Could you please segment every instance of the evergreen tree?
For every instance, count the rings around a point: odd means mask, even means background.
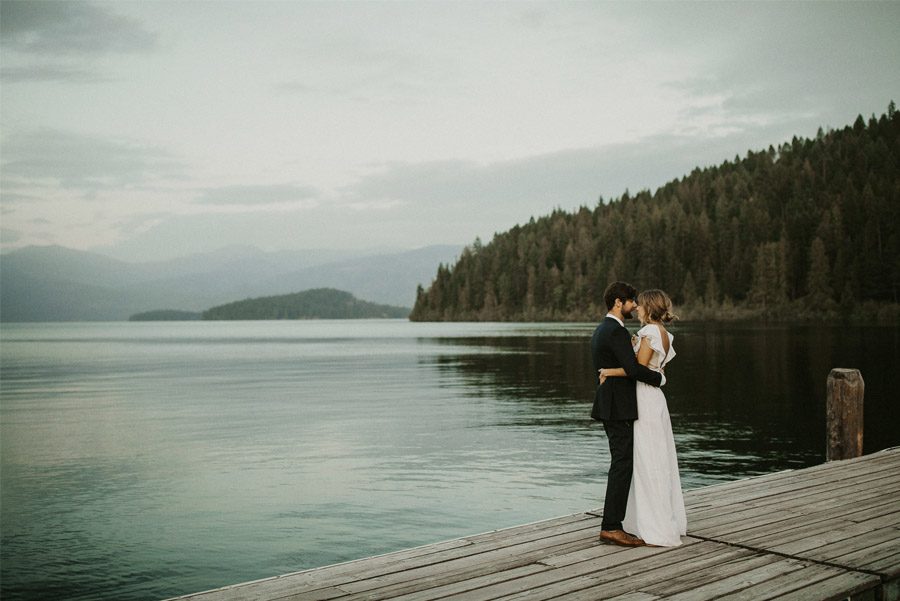
[[[697,303],[699,297],[698,296],[695,283],[691,271],[688,271],[682,288],[682,298],[684,303],[688,305],[692,305]]]
[[[784,244],[779,242],[762,243],[758,248],[753,270],[753,282],[750,294],[751,301],[761,307],[764,311],[768,311],[783,304],[787,297],[786,264],[785,259]]]
[[[820,238],[816,237],[812,243],[809,255],[810,257],[810,263],[807,276],[807,291],[809,296],[814,300],[831,301],[833,293],[829,280],[830,272],[828,258],[826,254],[824,244]]]
[[[714,307],[718,305],[719,301],[719,289],[714,270],[710,269],[708,275],[707,281],[703,298],[704,304],[710,307]]]

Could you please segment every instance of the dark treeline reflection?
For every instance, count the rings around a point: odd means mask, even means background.
[[[829,327],[686,323],[672,326],[677,356],[668,369],[665,390],[673,420],[680,461],[687,487],[784,469],[814,465],[824,461],[826,378],[832,367],[860,368],[865,381],[865,453],[900,444],[900,435],[890,404],[900,383],[896,367],[900,362],[900,329],[891,327]],[[603,436],[601,428],[587,417],[594,390],[589,344],[590,325],[581,332],[575,330],[558,335],[451,338],[438,340],[449,349],[437,358],[437,366],[453,381],[464,383],[470,395],[499,400],[498,422],[503,426],[582,431],[584,435]]]

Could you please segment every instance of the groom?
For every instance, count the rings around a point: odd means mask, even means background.
[[[591,417],[602,422],[608,439],[611,458],[600,535],[600,539],[624,546],[643,546],[643,540],[623,530],[622,523],[625,515],[633,468],[633,423],[637,418],[636,379],[659,388],[665,381],[664,376],[638,363],[624,321],[631,318],[636,306],[637,291],[629,284],[615,281],[607,287],[603,297],[609,312],[593,333],[591,344],[595,383],[601,368],[624,368],[628,378],[614,377],[597,386]]]

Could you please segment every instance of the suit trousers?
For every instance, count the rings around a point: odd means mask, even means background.
[[[633,420],[604,420],[602,423],[608,439],[611,461],[607,480],[607,484],[601,528],[603,530],[621,530],[626,511],[628,496],[632,478],[633,466]]]

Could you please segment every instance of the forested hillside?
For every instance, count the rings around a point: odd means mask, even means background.
[[[198,320],[202,317],[200,313],[177,310],[163,309],[138,313],[129,317],[129,321],[189,321]]]
[[[202,320],[256,320],[279,319],[345,319],[368,318],[405,318],[409,313],[410,309],[372,303],[358,299],[348,292],[325,288],[319,288],[291,294],[243,300],[211,308],[202,313]]]
[[[798,139],[709,168],[699,169],[656,190],[630,194],[572,213],[561,210],[498,234],[486,245],[477,240],[463,251],[455,266],[441,265],[429,289],[419,288],[411,320],[593,320],[605,312],[601,294],[607,283],[621,278],[640,288],[657,287],[669,291],[683,316],[715,318],[763,316],[777,318],[852,316],[890,321],[898,319],[898,285],[900,281],[900,118],[892,101],[886,114],[866,120],[860,116],[853,125],[836,131],[820,131],[815,139]]]

